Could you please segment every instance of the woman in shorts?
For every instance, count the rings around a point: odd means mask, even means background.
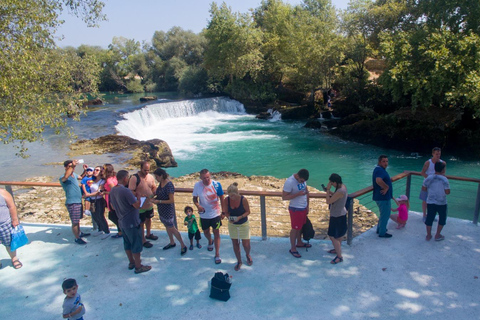
[[[15,204],[13,199],[11,195],[5,189],[0,189],[0,243],[4,245],[11,259],[14,269],[19,269],[23,266],[19,259],[17,258],[16,254],[16,250],[12,251],[10,250],[11,240],[11,234],[13,229],[20,224],[18,218]],[[0,267],[1,269],[1,262]]]
[[[155,178],[159,184],[155,193],[155,199],[151,199],[152,203],[157,204],[158,211],[160,220],[164,225],[170,240],[170,242],[167,246],[163,247],[163,250],[167,250],[176,246],[173,236],[181,243],[181,255],[183,255],[187,252],[187,248],[180,234],[175,226],[176,224],[176,219],[174,199],[174,195],[175,189],[173,183],[168,179],[168,175],[164,169],[157,168],[154,173]]]
[[[329,253],[336,254],[336,257],[330,262],[333,264],[343,262],[343,258],[341,248],[341,243],[347,230],[347,222],[346,217],[347,211],[345,207],[348,195],[346,186],[343,184],[342,179],[338,174],[333,173],[329,178],[328,184],[326,188],[326,201],[330,209],[330,218],[328,231],[328,235],[332,242],[334,249],[328,251]],[[332,187],[336,188],[332,193],[331,189]]]
[[[223,212],[226,212],[229,222],[228,227],[233,246],[234,252],[237,259],[237,263],[234,268],[235,272],[241,269],[242,263],[240,248],[240,239],[246,254],[247,265],[251,266],[253,263],[250,253],[251,248],[250,243],[250,231],[248,217],[250,210],[247,199],[243,196],[239,195],[238,188],[238,184],[235,182],[227,188],[227,196],[224,201],[224,208]]]

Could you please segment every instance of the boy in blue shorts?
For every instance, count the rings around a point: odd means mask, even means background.
[[[184,220],[184,225],[187,225],[188,231],[188,236],[190,240],[190,245],[189,249],[193,251],[193,240],[194,236],[197,243],[196,245],[198,249],[203,248],[202,247],[199,242],[200,238],[201,240],[201,235],[199,230],[195,216],[194,214],[193,216],[193,208],[187,205],[184,209],[186,216]]]

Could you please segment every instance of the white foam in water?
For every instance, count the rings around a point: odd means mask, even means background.
[[[119,121],[116,127],[119,133],[139,140],[148,140],[157,138],[167,142],[177,158],[182,158],[199,149],[203,150],[211,148],[213,144],[233,141],[259,139],[276,138],[272,135],[266,135],[262,132],[257,130],[235,130],[236,127],[244,127],[243,123],[235,123],[253,117],[246,114],[243,104],[237,101],[225,98],[204,99],[152,104],[141,109],[122,115],[126,119]]]

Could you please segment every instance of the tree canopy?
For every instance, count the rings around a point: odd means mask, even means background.
[[[56,30],[62,22],[59,18],[60,11],[67,10],[83,18],[86,23],[92,25],[104,18],[101,12],[104,3],[94,0],[65,0],[61,1],[45,0],[4,0],[0,5],[0,69],[0,99],[1,103],[0,122],[0,140],[5,143],[20,142],[20,154],[25,155],[24,143],[41,139],[45,127],[51,127],[57,131],[65,126],[65,114],[77,115],[84,97],[82,93],[96,91],[96,75],[99,71],[97,63],[87,55],[80,57],[71,51],[57,50],[54,40]]]

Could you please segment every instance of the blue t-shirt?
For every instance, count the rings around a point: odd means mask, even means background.
[[[373,193],[373,197],[372,197],[374,201],[381,201],[393,199],[392,198],[393,191],[391,179],[387,171],[382,167],[377,165],[374,170],[373,173],[372,177]],[[385,195],[382,195],[380,192],[382,188],[376,183],[376,178],[381,178],[384,182],[389,188]]]
[[[86,176],[83,179],[82,177],[81,184],[84,185],[85,185],[85,189],[87,193],[91,193],[90,184],[89,186],[88,181],[93,180],[93,176],[90,177]],[[82,190],[82,195],[83,193],[83,188]]]
[[[66,200],[65,204],[83,203],[82,202],[82,195],[81,190],[78,179],[78,175],[74,172],[73,175],[69,176],[67,180],[64,183],[61,179],[65,176],[61,176],[59,179],[60,183],[64,190],[66,195]]]

